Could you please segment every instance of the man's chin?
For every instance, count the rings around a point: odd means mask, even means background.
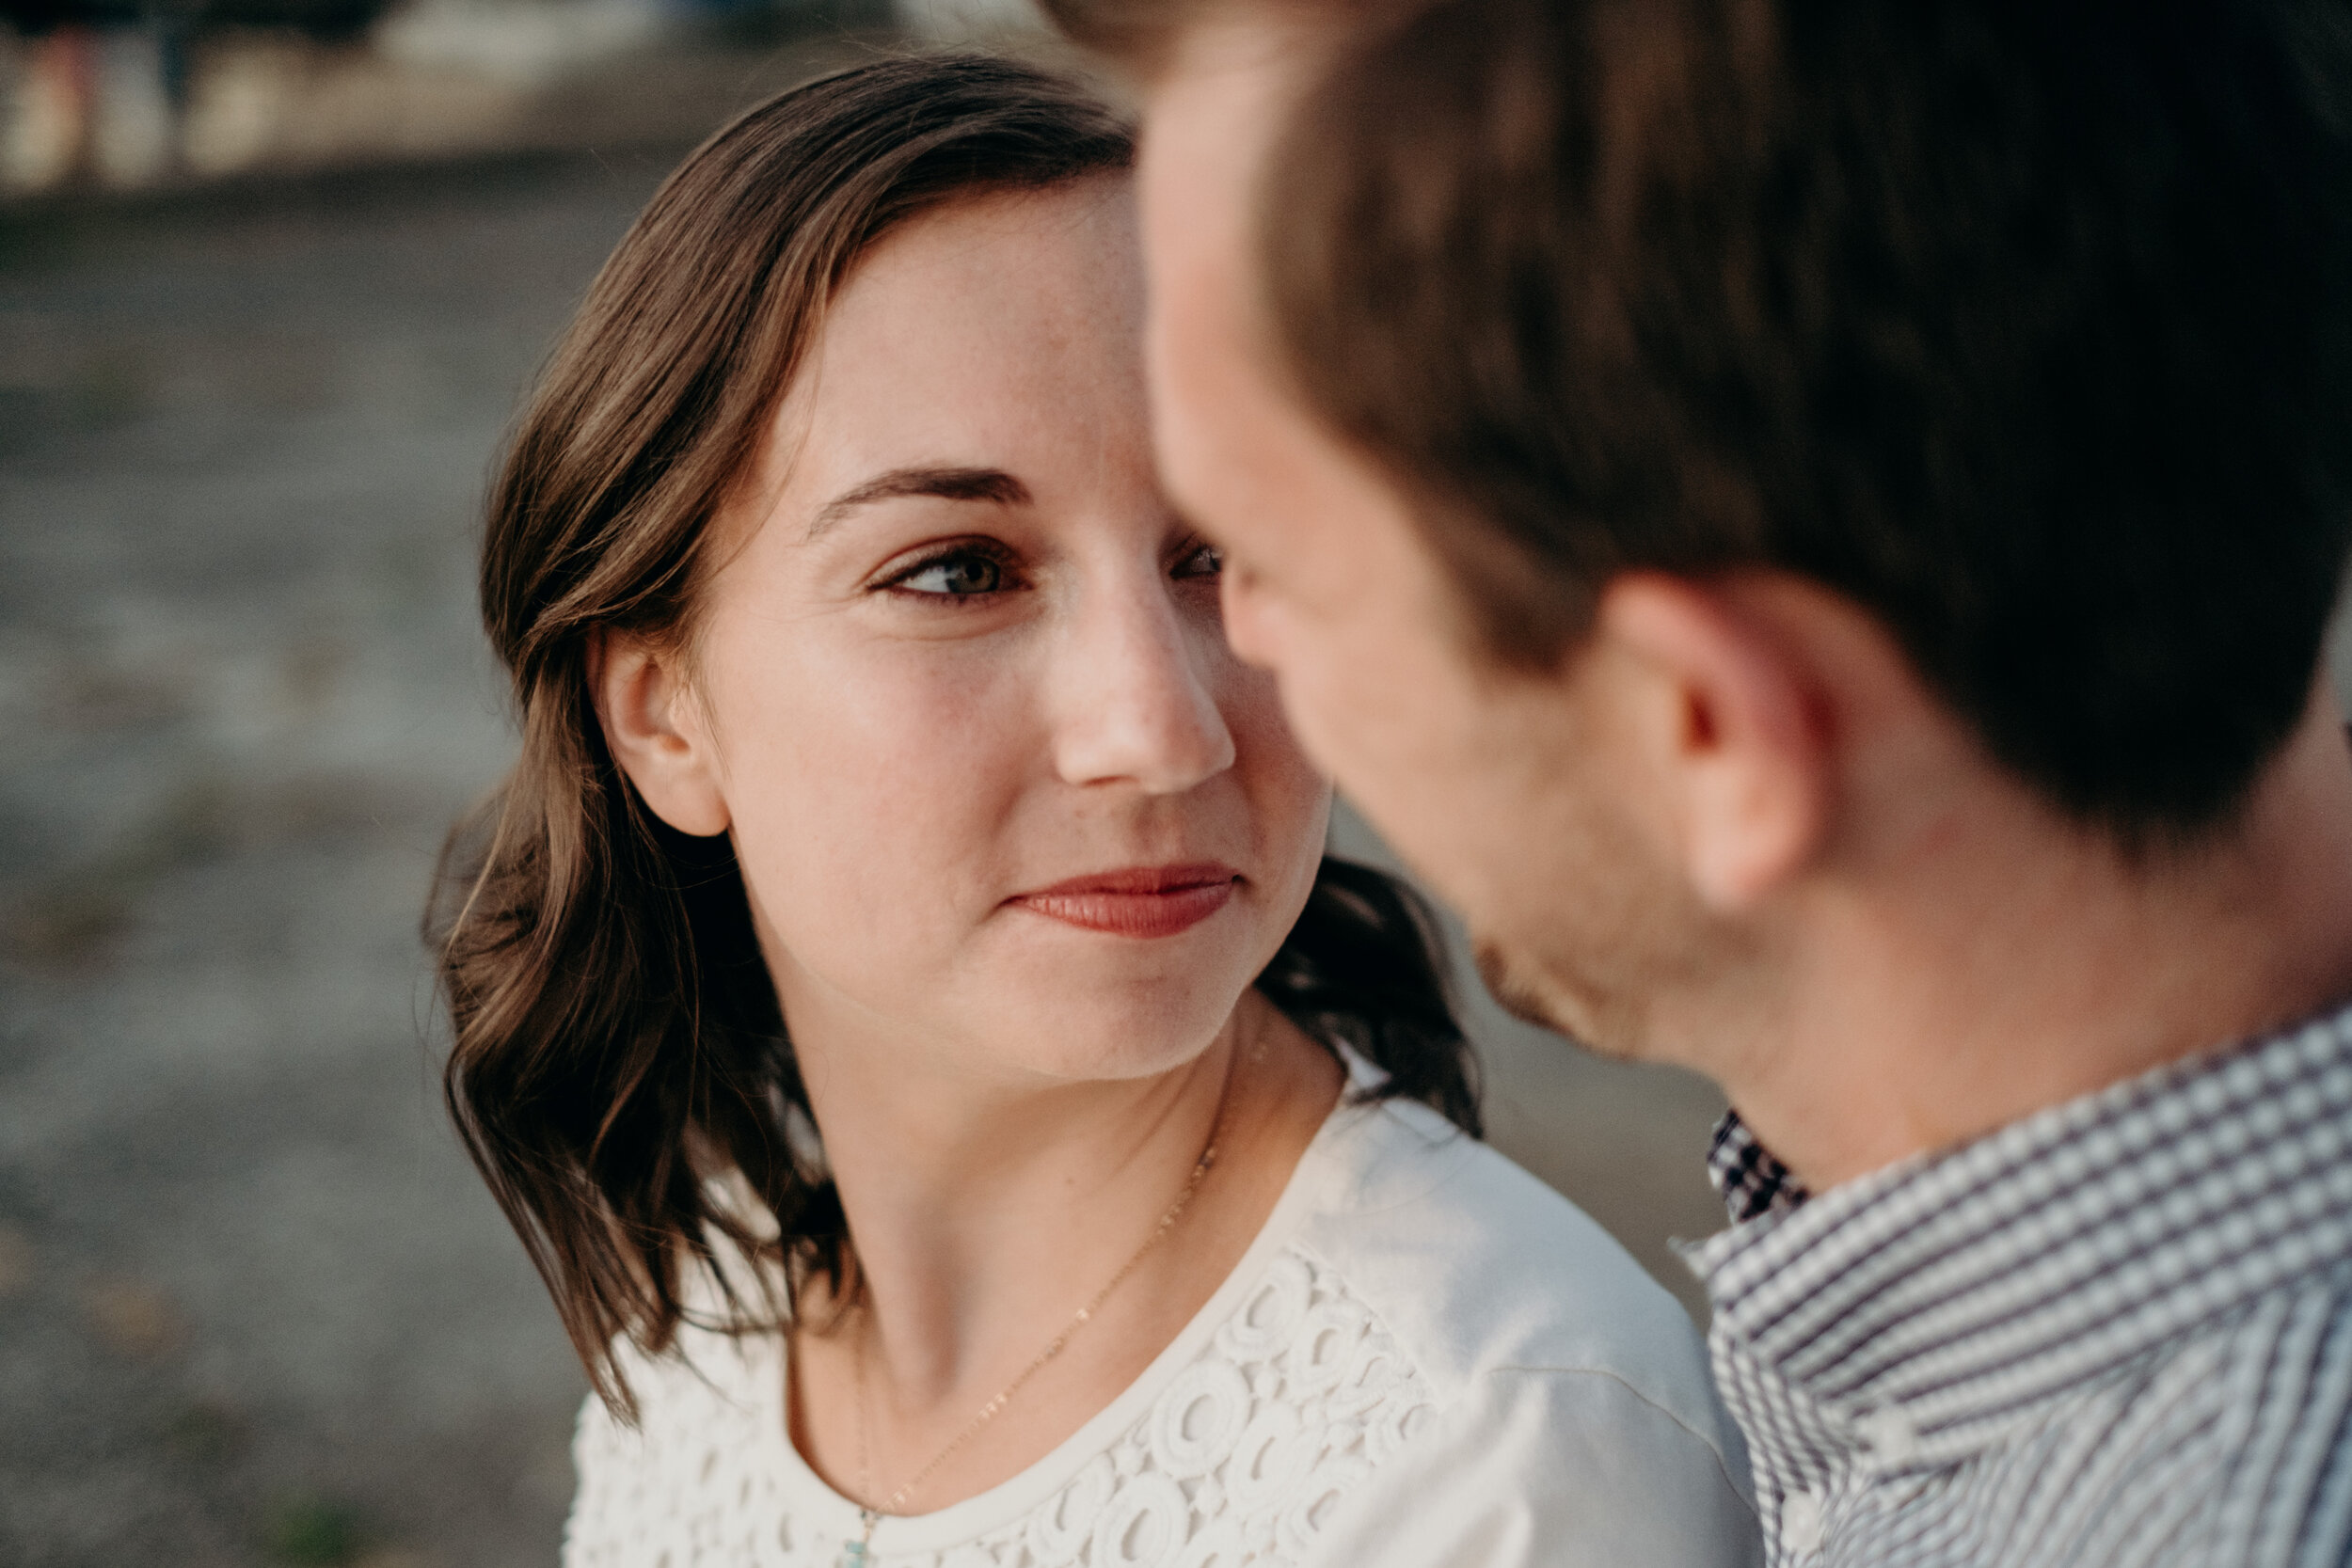
[[[1570,1042],[1596,1054],[1617,1060],[1635,1060],[1640,1053],[1604,1022],[1608,1010],[1576,995],[1571,989],[1550,981],[1540,966],[1490,939],[1473,938],[1472,948],[1475,966],[1489,993],[1505,1012],[1518,1020],[1566,1037]]]
[[[1501,944],[1480,938],[1473,942],[1474,966],[1490,994],[1504,1011],[1519,1021],[1550,1030],[1565,1030],[1565,1022],[1554,1017],[1543,989],[1529,976],[1521,964]]]

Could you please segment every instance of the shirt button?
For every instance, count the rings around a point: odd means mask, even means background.
[[[1869,1448],[1872,1457],[1880,1466],[1891,1469],[1906,1465],[1917,1455],[1917,1436],[1906,1415],[1899,1408],[1889,1405],[1871,1410],[1858,1419],[1857,1427]]]
[[[1791,1559],[1809,1556],[1820,1546],[1824,1530],[1824,1512],[1821,1499],[1810,1492],[1795,1492],[1783,1500],[1780,1515],[1780,1537],[1783,1549]]]

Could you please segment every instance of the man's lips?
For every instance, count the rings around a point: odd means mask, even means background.
[[[1155,938],[1178,934],[1214,914],[1231,899],[1239,880],[1239,873],[1218,862],[1123,869],[1087,875],[1018,895],[1008,902],[1075,927],[1130,937]]]

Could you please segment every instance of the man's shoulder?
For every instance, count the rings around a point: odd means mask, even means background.
[[[2152,1519],[2172,1514],[2176,1528],[2163,1534],[2184,1544],[2201,1541],[2220,1558],[2253,1562],[2343,1562],[2352,1551],[2352,1263],[2281,1284],[2235,1311],[2193,1328],[2061,1405],[2042,1428],[2006,1447],[2005,1466],[2060,1472],[2094,1436],[2106,1440],[2101,1473],[2082,1475],[2079,1491],[2141,1509]],[[2217,1557],[2150,1552],[2153,1562],[2217,1560]]]
[[[2268,1565],[2337,1564],[2352,1559],[2352,1267],[2303,1277],[2223,1316],[2185,1329],[2163,1344],[1989,1433],[1979,1451],[1938,1476],[1886,1479],[1914,1497],[1902,1510],[1863,1510],[1845,1522],[1845,1547],[1868,1552],[1885,1546],[1887,1562],[1913,1560],[1870,1538],[1880,1526],[1908,1536],[1939,1534],[1926,1514],[1945,1514],[1943,1534],[1971,1543],[1975,1560],[2044,1568],[2088,1560],[2127,1560],[2163,1568],[2223,1561]]]

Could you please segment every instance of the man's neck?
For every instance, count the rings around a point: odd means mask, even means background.
[[[1950,815],[1880,875],[1825,879],[1804,895],[1792,974],[1756,1044],[1723,1075],[1734,1104],[1764,1142],[1815,1192],[1920,1153],[1960,1145],[2042,1110],[2178,1060],[2261,1035],[2352,995],[2352,757],[2333,711],[2316,703],[2230,830],[2207,843],[2133,855],[2049,812],[2021,790],[1989,795]]]

